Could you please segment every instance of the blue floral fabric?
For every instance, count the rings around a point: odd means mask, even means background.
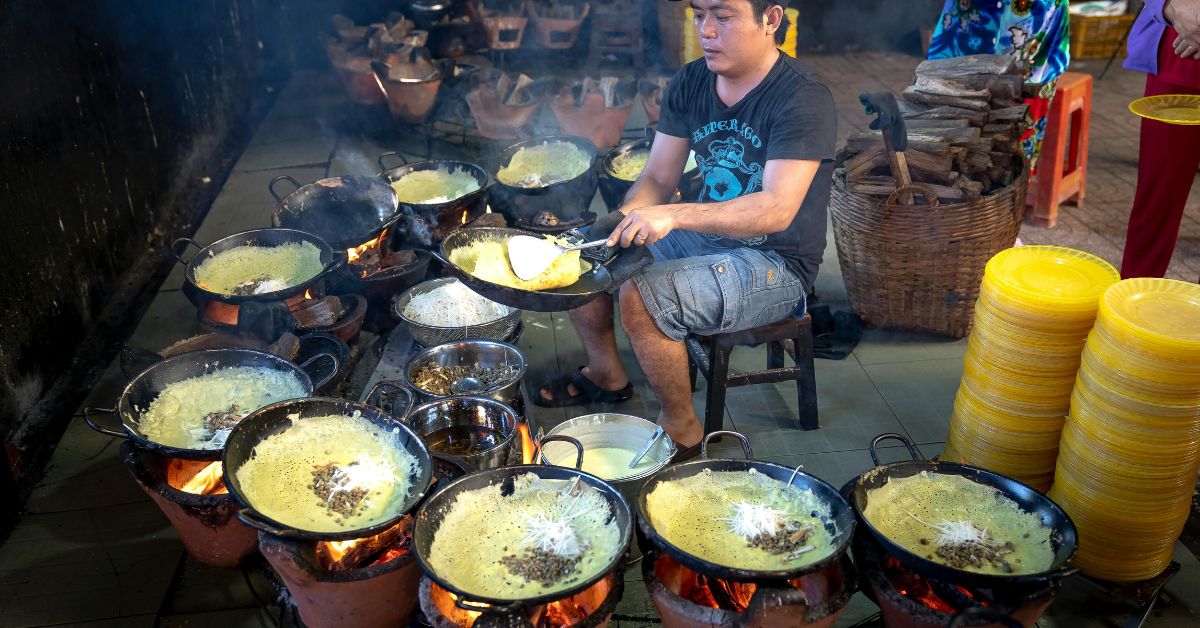
[[[947,0],[931,42],[928,58],[947,58],[977,54],[1013,54],[1030,63],[1031,71],[1028,81],[1041,84],[1053,81],[1066,69],[1069,62],[1069,21],[1067,0]]]

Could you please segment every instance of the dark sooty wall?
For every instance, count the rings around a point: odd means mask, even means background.
[[[264,90],[259,78],[266,58],[278,55],[278,22],[265,20],[274,3],[250,0],[209,1],[109,0],[78,2],[19,0],[0,5],[0,184],[4,193],[0,227],[0,424],[14,462],[23,454],[11,444],[14,433],[37,409],[58,376],[68,370],[80,344],[95,327],[103,309],[138,262],[165,252],[165,243],[195,220],[225,177],[232,142],[245,133],[250,101]],[[42,440],[57,440],[57,432]]]

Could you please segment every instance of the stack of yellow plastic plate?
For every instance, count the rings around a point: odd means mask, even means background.
[[[1076,562],[1087,574],[1113,581],[1136,581],[1156,576],[1169,564],[1175,542],[1188,515],[1200,457],[1200,285],[1162,279],[1130,279],[1114,285],[1103,295],[1095,327],[1087,341],[1063,434],[1054,485],[1049,495],[1067,511],[1078,528],[1080,543]]]
[[[1060,435],[1080,361],[1080,354],[1095,319],[1098,301],[1106,289],[1120,279],[1116,269],[1100,258],[1077,250],[1050,246],[1022,246],[1000,252],[986,266],[964,363],[964,374],[958,393],[943,459],[963,462],[987,468],[1023,482],[1044,493],[1053,481]]]

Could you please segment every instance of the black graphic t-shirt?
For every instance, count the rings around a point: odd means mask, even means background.
[[[826,224],[836,138],[836,115],[832,95],[814,71],[783,52],[764,80],[733,106],[727,106],[717,97],[716,74],[708,69],[703,58],[687,64],[671,80],[664,96],[657,131],[689,140],[702,173],[704,187],[695,202],[720,202],[762,190],[765,162],[774,159],[822,161],[818,171],[791,225],[783,232],[750,238],[711,237],[729,246],[762,248],[777,251],[810,291],[826,245]]]

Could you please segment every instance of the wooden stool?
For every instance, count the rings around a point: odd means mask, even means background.
[[[1085,193],[1088,141],[1093,83],[1091,74],[1064,72],[1058,79],[1055,94],[1051,102],[1036,175],[1030,180],[1026,203],[1033,207],[1033,212],[1027,215],[1031,224],[1052,228],[1056,223],[1059,204],[1071,201],[1078,207],[1082,207]]]
[[[798,423],[802,430],[819,430],[811,317],[807,314],[802,318],[789,317],[781,321],[760,327],[731,333],[721,333],[708,336],[689,336],[685,341],[689,357],[689,375],[695,391],[697,371],[702,372],[708,383],[704,423],[705,434],[722,430],[727,388],[756,384],[795,381],[797,385],[799,412]],[[767,343],[767,369],[762,371],[729,374],[728,369],[730,355],[734,347],[741,345],[755,345]],[[797,366],[784,367],[784,351],[791,355]]]
[[[628,55],[635,69],[639,72],[644,69],[645,64],[641,10],[635,5],[632,11],[619,13],[598,11],[592,14],[590,46],[589,53],[592,63],[598,64],[606,54]]]

